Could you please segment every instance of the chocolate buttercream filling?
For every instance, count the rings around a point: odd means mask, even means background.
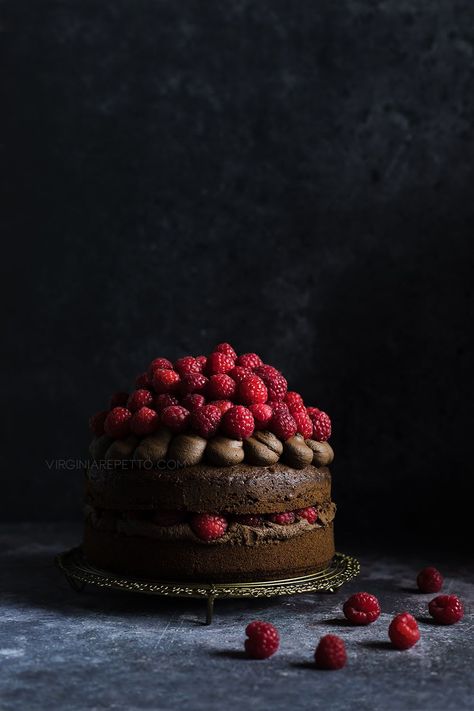
[[[220,538],[210,542],[204,542],[195,535],[189,523],[185,522],[170,526],[160,526],[152,521],[138,518],[126,518],[119,512],[105,511],[99,512],[88,504],[85,508],[85,515],[91,525],[99,529],[122,534],[126,536],[134,536],[164,540],[174,540],[198,542],[204,545],[224,545],[222,544],[253,546],[264,544],[273,541],[281,541],[300,536],[314,529],[327,527],[334,519],[336,510],[336,504],[330,500],[317,506],[318,518],[316,522],[311,524],[303,518],[290,525],[282,525],[265,520],[261,526],[252,526],[243,524],[236,521],[231,521],[225,534]]]

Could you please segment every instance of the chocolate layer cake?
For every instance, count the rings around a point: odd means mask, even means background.
[[[86,511],[84,551],[90,562],[101,568],[131,576],[160,580],[217,582],[246,581],[294,577],[326,568],[334,554],[333,522],[336,508],[331,499],[331,477],[328,467],[334,456],[328,441],[331,425],[327,414],[316,408],[306,407],[300,395],[287,391],[286,379],[275,368],[265,365],[255,353],[238,357],[228,344],[220,344],[208,358],[181,358],[174,365],[165,359],[155,359],[132,394],[118,393],[112,399],[111,408],[90,418],[95,437],[90,448],[92,459],[86,475]]]

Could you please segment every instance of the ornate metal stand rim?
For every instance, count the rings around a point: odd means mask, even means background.
[[[294,578],[251,582],[223,583],[207,583],[203,582],[193,583],[166,581],[156,581],[124,577],[92,566],[84,557],[81,547],[78,547],[57,555],[54,561],[75,591],[80,592],[88,584],[104,588],[162,596],[207,598],[207,624],[212,623],[214,600],[218,598],[256,598],[298,594],[310,592],[333,592],[360,573],[360,565],[357,559],[342,553],[336,553],[330,565],[326,568],[311,574]]]

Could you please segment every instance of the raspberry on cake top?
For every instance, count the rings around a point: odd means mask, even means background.
[[[256,466],[269,466],[281,461],[296,469],[301,469],[311,464],[321,467],[330,464],[334,455],[328,440],[331,434],[331,420],[325,412],[315,407],[306,406],[300,393],[289,391],[287,381],[281,372],[254,353],[238,355],[230,343],[219,343],[208,356],[184,356],[174,362],[162,357],[155,358],[146,371],[136,378],[132,393],[118,392],[112,396],[109,409],[97,413],[90,418],[90,428],[95,437],[90,448],[94,459],[153,461],[174,460],[182,466],[193,466],[203,461],[216,466],[232,466],[244,461]]]

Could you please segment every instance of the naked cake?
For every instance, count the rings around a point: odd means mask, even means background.
[[[91,417],[90,424],[94,437],[90,447],[91,458],[86,474],[85,528],[83,550],[90,563],[105,570],[154,580],[220,582],[280,579],[307,574],[327,567],[334,555],[333,522],[336,508],[331,499],[331,475],[328,467],[334,456],[328,441],[332,430],[328,415],[316,407],[307,407],[299,394],[289,390],[283,374],[252,352],[238,356],[230,344],[220,343],[209,356],[186,356],[173,363],[165,358],[155,358],[146,372],[138,376],[133,393],[115,393],[108,408]]]

